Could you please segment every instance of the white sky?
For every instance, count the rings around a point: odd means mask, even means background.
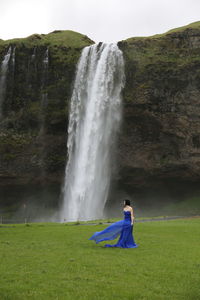
[[[200,21],[200,0],[0,0],[0,39],[8,39],[18,37],[25,37],[34,33],[48,33],[54,30],[72,30],[77,31],[86,35],[95,41],[113,42],[136,36],[146,36],[165,32],[170,29],[186,25],[196,21]]]

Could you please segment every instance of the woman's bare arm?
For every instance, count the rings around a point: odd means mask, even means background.
[[[134,221],[134,213],[132,207],[131,209],[131,225],[133,225]]]

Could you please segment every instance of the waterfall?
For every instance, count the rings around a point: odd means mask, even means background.
[[[15,67],[16,51],[16,47],[14,47],[12,53],[10,60],[11,62],[11,66],[9,70],[10,70],[9,75],[9,81],[10,93],[12,96],[13,98],[13,93],[15,82]]]
[[[6,88],[6,80],[7,76],[8,66],[10,60],[12,49],[10,46],[6,54],[5,55],[3,60],[1,64],[0,75],[0,121],[2,118],[2,108],[5,96]]]
[[[44,56],[43,61],[43,68],[42,85],[42,89],[44,89],[45,85],[47,84],[48,76],[49,59],[49,52],[48,47],[47,49]],[[43,90],[42,94],[42,108],[46,107],[48,99],[48,95],[46,91],[44,92]]]
[[[39,123],[40,127],[38,135],[40,142],[41,147],[40,148],[40,160],[41,172],[40,176],[45,180],[46,176],[46,165],[45,161],[46,157],[46,141],[45,136],[46,132],[45,130],[46,112],[46,108],[48,104],[48,94],[46,90],[47,85],[48,81],[48,77],[49,59],[49,52],[48,48],[47,48],[44,54],[42,62],[42,68],[41,87],[41,97],[39,118]]]
[[[12,66],[14,72],[15,64],[15,54],[16,48],[15,46],[12,52],[12,58],[11,56],[12,62]]]
[[[43,60],[43,64],[45,69],[48,69],[49,57],[49,52],[48,47],[45,53],[44,59]]]
[[[34,47],[33,52],[31,56],[31,61],[34,61],[36,56],[36,49],[38,48]]]
[[[42,88],[41,101],[41,114],[42,112],[41,118],[41,122],[40,131],[39,135],[43,135],[44,133],[44,126],[45,120],[44,115],[46,107],[48,103],[48,95],[46,91],[44,91],[45,87],[47,83],[48,78],[48,74],[49,58],[49,51],[47,47],[47,50],[45,52],[42,65],[43,65],[42,79],[41,90]]]
[[[49,60],[49,51],[47,47],[47,51],[46,49],[43,59],[42,65],[43,69],[42,74],[42,82],[41,86],[43,90],[44,88],[47,82],[48,78],[48,74]],[[44,94],[46,95],[46,93],[43,92],[45,91],[42,91],[43,94],[41,95],[45,95]]]
[[[37,77],[37,66],[36,61],[37,47],[35,47],[32,49],[32,53],[28,61],[27,73],[26,80],[26,84],[30,94],[33,94],[33,88],[35,93],[37,89],[37,83],[36,85]]]
[[[111,156],[112,158],[117,132],[118,132],[121,118],[121,98],[120,94],[124,84],[124,65],[123,56],[116,44],[99,44],[84,48],[77,67],[77,72],[71,102],[71,106],[69,120],[67,148],[68,146],[68,161],[65,174],[65,181],[63,191],[64,197],[61,215],[61,220],[85,220],[102,218],[105,204],[107,199],[110,185],[111,175]]]

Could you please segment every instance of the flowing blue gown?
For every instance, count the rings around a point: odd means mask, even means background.
[[[131,224],[131,215],[130,211],[124,211],[124,219],[114,223],[102,231],[94,233],[92,237],[88,240],[94,240],[97,244],[100,242],[109,240],[113,240],[120,236],[118,241],[115,245],[106,244],[105,247],[110,247],[131,248],[137,248],[138,246],[135,242],[133,236],[133,227]]]

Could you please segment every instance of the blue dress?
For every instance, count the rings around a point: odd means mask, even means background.
[[[109,240],[113,240],[120,236],[118,241],[115,245],[106,244],[105,247],[110,247],[131,248],[137,248],[138,246],[135,242],[133,236],[133,227],[131,224],[131,212],[129,211],[124,211],[124,220],[119,221],[114,223],[102,231],[94,233],[94,235],[88,240],[94,240],[97,244],[100,242]]]

